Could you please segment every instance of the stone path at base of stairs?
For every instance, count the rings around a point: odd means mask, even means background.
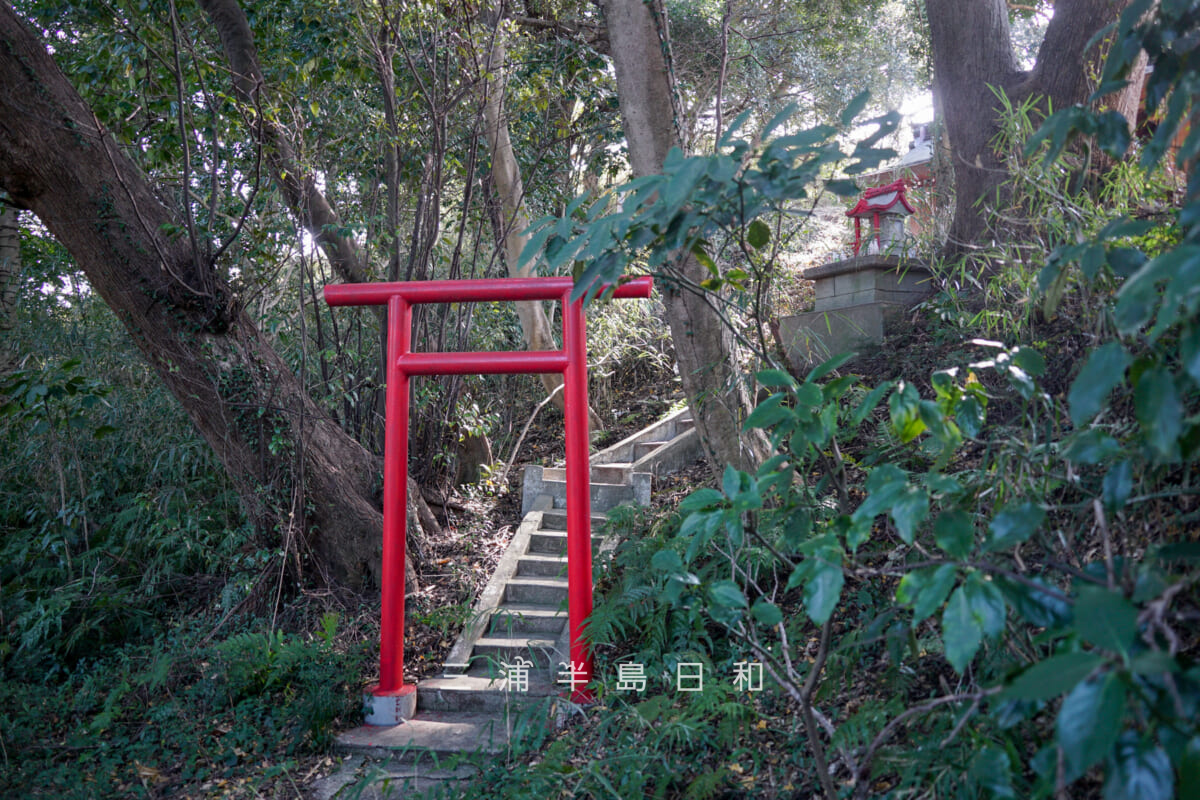
[[[315,783],[311,794],[316,800],[406,798],[440,787],[449,788],[480,773],[477,758],[506,757],[512,736],[528,725],[544,729],[557,724],[576,708],[565,698],[567,686],[555,683],[561,662],[570,662],[567,608],[565,489],[555,471],[536,468],[526,476],[525,492],[539,491],[537,498],[523,498],[527,514],[474,609],[473,618],[450,651],[443,676],[418,682],[416,716],[394,727],[362,726],[339,735],[335,748],[348,755],[337,772]],[[591,457],[593,529],[597,528],[604,512],[623,502],[648,502],[650,472],[670,472],[700,456],[698,442],[685,413],[677,413]],[[520,659],[527,666],[521,673],[503,672]],[[602,546],[596,537],[592,547]]]

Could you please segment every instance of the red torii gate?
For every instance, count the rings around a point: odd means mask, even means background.
[[[408,454],[409,380],[412,375],[463,374],[563,373],[564,377],[568,583],[568,614],[572,676],[584,682],[573,685],[572,699],[580,703],[591,699],[585,688],[592,675],[592,657],[583,638],[583,623],[592,610],[592,573],[586,337],[582,300],[570,301],[574,281],[567,276],[477,280],[400,282],[328,285],[323,292],[329,306],[386,305],[388,309],[386,372],[385,443],[380,665],[380,682],[369,690],[374,699],[394,703],[392,714],[375,712],[375,718],[401,720],[415,709],[415,686],[403,684],[404,640],[407,458]],[[439,302],[538,301],[559,300],[563,303],[563,349],[554,351],[450,352],[411,353],[411,306]],[[614,298],[646,298],[652,290],[652,278],[640,277],[618,285],[611,291]]]

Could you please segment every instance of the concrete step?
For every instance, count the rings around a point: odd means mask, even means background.
[[[567,575],[567,560],[564,556],[533,553],[526,553],[518,562],[516,575],[528,577],[562,577]]]
[[[567,531],[567,513],[565,509],[552,509],[544,512],[542,518],[540,529],[548,530]],[[591,514],[591,526],[594,534],[608,518],[603,514]]]
[[[343,752],[361,753],[373,758],[393,758],[399,756],[403,763],[435,769],[441,768],[443,760],[457,755],[473,753],[499,753],[508,745],[509,735],[505,720],[490,713],[469,713],[438,711],[427,711],[399,725],[388,727],[361,726],[344,732],[337,737],[335,747]]]
[[[532,554],[565,556],[567,551],[567,531],[541,529],[532,533],[527,553]],[[600,536],[593,534],[592,541],[593,552],[599,547],[603,540]]]
[[[566,610],[558,605],[544,605],[505,603],[494,610],[487,626],[488,633],[503,634],[524,634],[543,633],[556,634],[562,630],[567,620]]]
[[[656,441],[638,442],[634,444],[633,451],[634,461],[639,460],[667,443],[665,440],[663,441]]]
[[[475,642],[472,654],[472,670],[504,671],[504,665],[518,665],[517,659],[522,659],[530,670],[548,670],[555,666],[557,655],[555,651],[556,641],[543,635],[527,636],[518,634],[510,635],[495,634],[482,637]]]
[[[524,675],[524,680],[515,675],[510,679],[471,674],[422,680],[418,685],[418,717],[425,711],[479,712],[495,713],[524,708],[557,693],[557,687],[550,682],[550,674],[544,671]]]
[[[510,603],[523,603],[554,607],[565,604],[567,600],[568,580],[564,577],[513,578],[509,580],[505,588],[505,600]]]
[[[594,484],[615,485],[624,485],[628,483],[631,470],[631,463],[609,463],[607,464],[593,464],[590,468],[590,483]],[[566,468],[547,467],[543,471],[543,480],[565,483],[566,479]]]

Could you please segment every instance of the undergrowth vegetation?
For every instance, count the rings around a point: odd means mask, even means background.
[[[1193,103],[1200,74],[1180,35],[1196,31],[1195,5],[1137,2],[1123,16],[1099,95],[1119,84],[1143,46],[1156,66],[1147,88],[1151,113],[1164,104],[1157,133],[1129,161],[1098,177],[1088,173],[1093,148],[1122,159],[1131,142],[1121,117],[1074,107],[1035,125],[1033,105],[1010,107],[999,144],[1013,156],[1012,207],[997,213],[997,247],[942,271],[943,291],[924,307],[925,342],[904,361],[925,366],[882,382],[856,373],[842,355],[798,377],[776,366],[755,375],[767,395],[745,424],[768,433],[776,454],[752,474],[726,467],[718,488],[703,488],[633,529],[608,565],[605,596],[590,619],[589,634],[597,644],[599,709],[533,758],[509,762],[499,796],[676,797],[1103,797],[1151,800],[1193,796],[1200,785],[1200,540],[1200,496],[1194,466],[1200,451],[1200,181],[1193,167],[1200,145]],[[766,251],[772,228],[760,220],[834,157],[813,131],[767,143],[758,162],[724,174],[726,154],[669,160],[663,178],[638,182],[617,215],[547,224],[542,236],[557,259],[589,256],[590,276],[610,280],[644,247],[654,267],[682,248],[702,256],[719,234]],[[738,684],[739,664],[760,663],[767,678],[761,694]],[[644,692],[619,689],[623,664],[638,664],[649,678]],[[681,689],[681,664],[710,676],[698,692]],[[713,285],[742,289],[750,274],[723,274],[713,263]],[[604,249],[613,237],[632,252]],[[1077,130],[1091,136],[1066,150]],[[740,161],[739,141],[722,141]]]

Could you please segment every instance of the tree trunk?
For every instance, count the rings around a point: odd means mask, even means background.
[[[528,240],[525,233],[530,223],[525,209],[523,179],[511,142],[507,120],[503,112],[503,101],[506,89],[506,56],[505,37],[499,7],[492,7],[483,15],[491,31],[484,31],[491,43],[485,43],[486,56],[481,66],[484,130],[491,158],[493,180],[500,203],[505,262],[509,277],[529,277],[533,264],[521,265],[520,256]],[[544,307],[540,302],[523,301],[514,303],[526,344],[530,350],[558,350]],[[555,373],[539,376],[547,393],[553,393],[563,383],[563,375]],[[553,401],[561,411],[564,407],[563,392],[558,392]]]
[[[19,210],[0,199],[0,331],[12,328],[17,294],[17,282],[21,275]]]
[[[1016,103],[1035,95],[1046,98],[1040,107],[1058,109],[1086,101],[1091,91],[1087,67],[1096,52],[1085,52],[1088,42],[1100,29],[1115,20],[1126,3],[1109,0],[1058,0],[1034,67],[1028,74],[1019,70],[1011,40],[1006,0],[926,0],[935,78],[951,145],[955,185],[955,207],[946,247],[947,254],[962,252],[984,242],[987,232],[987,210],[1002,203],[1008,172],[1002,157],[990,144],[998,129],[999,104],[994,89],[1003,89]]]
[[[277,120],[274,114],[264,113],[267,102],[264,77],[258,61],[256,45],[246,15],[236,0],[199,0],[199,4],[209,17],[218,34],[231,71],[234,93],[241,103],[289,209],[323,250],[340,277],[347,282],[367,282],[370,278],[354,238],[336,233],[342,226],[339,216],[317,187],[315,177],[297,159],[287,131]]]
[[[759,430],[741,433],[742,422],[752,406],[749,392],[739,373],[733,336],[716,312],[708,295],[695,289],[709,274],[690,254],[680,254],[675,280],[669,274],[659,281],[683,388],[709,459],[719,468],[725,464],[752,471],[767,455],[769,446]],[[669,149],[679,144],[672,111],[671,87],[658,29],[651,8],[642,0],[604,0],[603,5],[617,83],[620,112],[634,176],[659,173]]]
[[[105,130],[36,37],[6,4],[0,7],[0,185],[19,205],[30,209],[69,252],[220,459],[255,524],[288,540],[296,530],[331,576],[354,585],[377,573],[380,555],[381,515],[376,504],[377,461],[319,409],[240,307],[230,287],[184,237],[171,237],[163,231],[179,230],[181,220]]]

